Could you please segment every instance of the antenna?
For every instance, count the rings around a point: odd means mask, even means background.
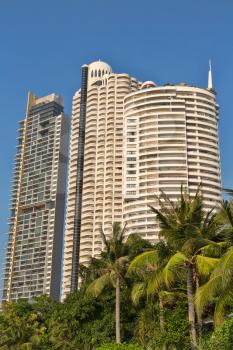
[[[210,58],[209,61],[209,70],[212,71],[211,60]]]
[[[209,64],[208,79],[208,89],[213,89],[212,73],[212,71],[211,60],[209,60]]]

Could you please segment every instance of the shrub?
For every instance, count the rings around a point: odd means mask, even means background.
[[[223,325],[218,327],[213,333],[210,338],[207,342],[205,350],[232,350],[233,348],[233,320],[232,318],[226,320]]]
[[[140,346],[136,344],[118,344],[112,343],[110,344],[105,344],[96,349],[97,350],[142,350],[144,349]]]

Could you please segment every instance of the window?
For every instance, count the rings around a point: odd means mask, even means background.
[[[135,142],[136,139],[134,138],[127,138],[127,142]]]
[[[129,195],[136,195],[136,191],[127,191],[126,194]]]

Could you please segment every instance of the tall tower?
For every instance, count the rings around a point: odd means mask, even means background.
[[[157,86],[152,82],[147,82],[142,85],[141,89],[126,96],[124,100],[124,117],[125,123],[124,152],[124,220],[127,224],[128,234],[137,232],[142,233],[143,237],[155,242],[158,238],[159,227],[149,207],[150,205],[159,208],[156,198],[163,191],[174,201],[179,197],[181,184],[186,188],[191,196],[195,194],[197,188],[200,184],[206,210],[212,208],[221,201],[221,180],[218,129],[218,107],[212,84],[212,78],[210,69],[207,89],[193,87],[182,84],[175,86]]]
[[[66,173],[68,153],[68,132],[69,122],[63,113],[63,99],[53,94],[38,99],[29,92],[26,118],[19,123],[19,131],[17,151],[15,162],[15,170],[12,193],[12,199],[9,234],[6,261],[3,297],[3,301],[15,300],[22,298],[30,299],[39,295],[46,294],[55,299],[59,299],[61,267],[63,231]]]
[[[113,222],[123,222],[122,176],[123,162],[123,101],[125,96],[139,87],[138,81],[126,74],[113,74],[110,66],[103,62],[99,61],[82,67],[82,76],[81,89],[76,92],[73,99],[70,157],[66,219],[64,258],[63,285],[63,298],[69,293],[77,288],[78,276],[78,263],[87,264],[91,257],[98,257],[103,247],[100,231],[101,225],[106,235],[111,233]]]

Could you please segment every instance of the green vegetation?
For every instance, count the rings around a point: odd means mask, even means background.
[[[205,211],[199,189],[192,199],[181,189],[179,202],[173,203],[163,192],[159,198],[160,210],[153,208],[151,210],[160,224],[160,241],[154,245],[134,234],[125,239],[126,228],[122,229],[118,223],[113,224],[112,238],[108,239],[101,233],[105,248],[99,259],[91,259],[89,266],[81,266],[80,271],[82,282],[79,291],[67,297],[63,303],[56,303],[44,295],[31,301],[20,300],[15,303],[6,303],[0,315],[0,350],[149,350],[194,350],[233,349],[233,213],[232,190],[226,190],[230,199],[222,204],[219,210]]]
[[[111,343],[103,345],[102,346],[96,349],[97,350],[142,350],[144,349],[140,346],[136,344],[114,344]]]
[[[206,350],[217,350],[215,349],[222,350],[230,350],[232,349],[233,339],[233,319],[229,319],[225,321],[223,325],[217,328],[212,334],[209,340],[204,344]]]

